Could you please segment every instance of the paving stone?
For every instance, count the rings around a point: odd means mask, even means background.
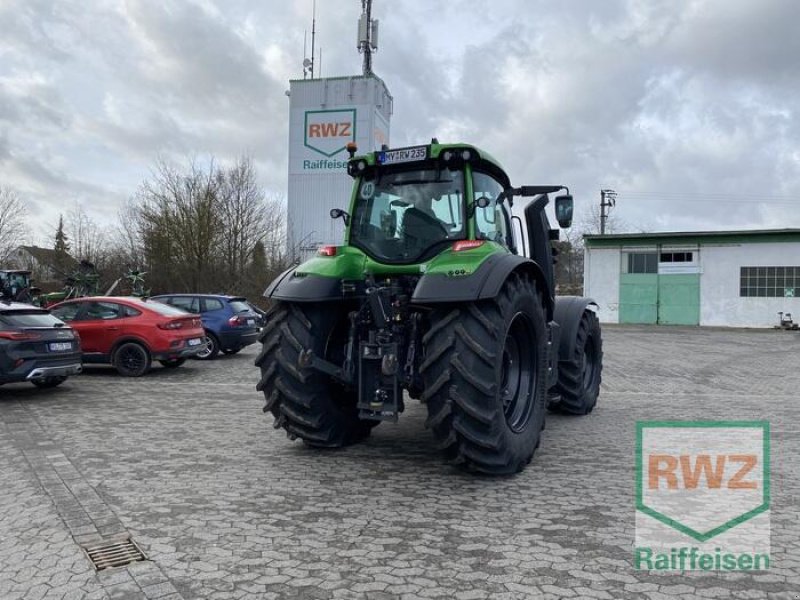
[[[124,381],[109,369],[87,367],[87,374],[69,380],[50,396],[24,386],[3,386],[0,410],[0,598],[148,600],[330,598],[377,600],[401,598],[493,599],[546,598],[680,599],[713,598],[797,600],[800,578],[800,469],[799,402],[793,373],[800,372],[798,337],[779,332],[609,326],[604,332],[605,370],[598,408],[586,418],[549,415],[541,446],[528,470],[510,479],[491,479],[462,474],[443,462],[425,425],[425,408],[410,400],[398,424],[382,423],[364,443],[333,452],[308,449],[272,429],[260,410],[263,400],[255,391],[254,347],[213,362],[190,361],[177,370],[154,369],[147,377]],[[759,573],[657,574],[633,570],[635,425],[638,420],[732,419],[771,420],[773,460],[772,555],[775,568]],[[77,543],[127,531],[151,558],[118,570],[95,572]]]

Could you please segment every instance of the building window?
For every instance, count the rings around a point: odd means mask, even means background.
[[[658,254],[654,252],[643,252],[641,253],[627,253],[627,273],[646,274],[658,274]]]
[[[740,274],[740,297],[795,297],[800,296],[800,267],[783,266],[779,267],[741,267]]]
[[[693,262],[694,252],[662,252],[659,259],[661,263],[683,263],[687,262],[689,263]]]

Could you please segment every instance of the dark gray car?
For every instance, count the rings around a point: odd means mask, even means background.
[[[44,388],[54,387],[64,382],[70,376],[82,371],[80,337],[62,321],[43,309],[22,303],[0,302],[0,385],[13,382],[30,382],[39,387]]]

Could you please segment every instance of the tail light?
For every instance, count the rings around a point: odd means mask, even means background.
[[[172,330],[181,329],[183,326],[183,321],[179,320],[175,320],[157,324],[160,329]]]
[[[232,317],[228,320],[229,325],[234,327],[247,325],[246,324],[246,319],[243,318],[237,315]]]
[[[453,251],[456,252],[472,249],[482,246],[485,242],[482,240],[462,240],[454,243],[452,247]]]
[[[27,332],[0,331],[0,339],[3,339],[17,341],[25,341],[36,340],[41,339],[41,335],[37,333]]]
[[[318,254],[322,256],[331,257],[336,256],[337,252],[337,247],[332,245],[321,246],[318,250]]]

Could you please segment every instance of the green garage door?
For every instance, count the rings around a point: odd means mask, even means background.
[[[698,325],[700,309],[700,274],[660,274],[658,278],[658,322],[662,324],[683,325]]]
[[[658,313],[658,300],[659,282],[657,274],[632,273],[623,273],[620,277],[619,323],[634,323],[653,324],[657,323]]]

